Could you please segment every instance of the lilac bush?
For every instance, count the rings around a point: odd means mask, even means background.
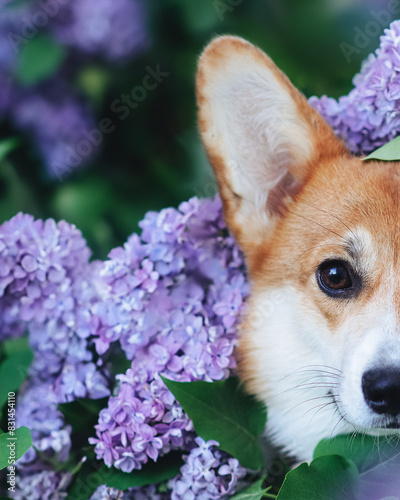
[[[105,263],[89,262],[90,252],[80,232],[73,226],[64,222],[34,220],[32,216],[20,214],[0,226],[0,302],[3,339],[22,334],[28,327],[29,340],[35,355],[28,380],[20,392],[17,411],[18,425],[26,425],[31,429],[35,447],[41,453],[60,462],[68,460],[70,447],[70,428],[65,425],[56,404],[80,397],[99,398],[110,394],[102,357],[118,342],[133,364],[125,374],[118,375],[119,387],[100,416],[96,429],[97,437],[92,439],[98,458],[126,472],[141,468],[149,459],[154,460],[173,449],[192,450],[195,436],[191,421],[161,380],[160,374],[182,381],[201,380],[220,380],[226,378],[236,366],[233,353],[236,342],[236,325],[243,300],[248,292],[243,259],[233,239],[226,231],[220,199],[199,201],[195,197],[178,208],[148,214],[142,224],[142,236],[133,235],[124,247],[113,250]],[[44,465],[33,448],[21,460],[23,476]],[[98,361],[94,360],[91,346],[98,348]],[[233,478],[224,486],[233,488]]]

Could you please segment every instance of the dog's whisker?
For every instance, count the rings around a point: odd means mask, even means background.
[[[309,402],[321,399],[324,399],[330,397],[327,395],[323,395],[325,396],[318,396],[304,400],[298,403],[285,412],[284,415],[286,415],[292,411],[296,408],[302,405],[302,404],[309,403]]]
[[[322,403],[313,407],[309,409],[303,414],[303,418],[309,413],[317,409],[314,414],[310,420],[310,424],[312,420],[317,414],[319,412],[323,409],[335,403],[332,401],[327,401],[329,402]]]

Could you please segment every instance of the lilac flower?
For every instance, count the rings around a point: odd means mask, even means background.
[[[193,448],[189,454],[185,459],[185,465],[181,467],[181,474],[176,477],[172,482],[172,489],[171,500],[197,500],[226,499],[233,495],[237,489],[241,486],[240,480],[246,475],[246,469],[243,468],[236,459],[230,457],[225,453],[217,449],[218,444],[215,440],[206,442],[198,436],[195,440],[197,447]]]
[[[61,8],[59,12],[52,21],[50,28],[57,39],[61,42],[85,53],[99,55],[112,61],[129,57],[141,50],[147,43],[147,34],[144,24],[144,6],[140,0],[72,0]]]
[[[170,500],[170,492],[165,492],[161,493],[157,491],[157,487],[153,485],[143,487],[131,488],[123,492],[120,491],[113,488],[109,488],[105,486],[100,486],[90,498],[90,500],[162,500]]]
[[[193,198],[176,209],[167,209],[157,213],[149,213],[141,224],[142,230],[141,238],[133,234],[124,247],[113,250],[101,273],[103,283],[101,300],[93,305],[92,311],[97,320],[96,344],[99,354],[103,354],[117,340],[133,363],[126,374],[118,376],[120,383],[117,393],[110,398],[108,407],[101,411],[95,438],[90,438],[98,458],[127,472],[142,467],[149,459],[154,460],[173,449],[188,449],[193,443],[192,423],[160,379],[160,374],[178,381],[204,380],[209,381],[225,379],[236,367],[233,352],[237,342],[236,328],[244,298],[248,292],[243,259],[232,237],[227,234],[223,218],[221,201],[218,197],[214,200],[200,200]]]
[[[35,88],[31,91],[17,92],[17,97],[11,110],[12,119],[16,126],[33,138],[36,146],[44,162],[50,176],[62,180],[64,176],[91,160],[97,151],[99,144],[95,144],[87,138],[95,127],[93,118],[86,103],[59,79],[55,79],[43,86]]]
[[[360,73],[353,78],[354,88],[347,96],[342,97],[337,100],[324,96],[320,98],[313,97],[309,99],[310,104],[316,108],[333,128],[336,134],[343,139],[352,152],[359,154],[368,153],[386,143],[398,135],[400,131],[400,113],[399,109],[400,95],[400,21],[393,21],[382,37],[380,45],[375,54],[371,54],[363,64]]]
[[[0,308],[1,334],[4,338],[23,328],[24,322],[31,321],[41,324],[47,320],[63,317],[67,319],[73,308],[74,300],[72,292],[72,282],[86,272],[90,252],[81,234],[75,227],[63,222],[56,224],[53,220],[41,221],[20,213],[0,226]]]
[[[16,489],[12,496],[17,500],[61,500],[67,498],[67,491],[72,479],[71,473],[61,472],[57,473],[49,470],[44,470],[42,471],[25,474],[19,474],[16,483]]]
[[[34,358],[27,381],[19,393],[17,408],[17,423],[31,428],[34,446],[41,452],[60,461],[68,460],[70,445],[70,428],[64,424],[62,416],[57,409],[57,404],[81,397],[99,398],[109,395],[109,388],[101,362],[94,363],[90,335],[95,329],[89,309],[99,296],[96,288],[99,262],[89,263],[90,252],[80,232],[73,226],[64,222],[34,220],[32,216],[19,214],[0,226],[0,317],[2,338],[20,334],[28,327],[29,340],[34,353]],[[37,459],[35,449],[31,449],[21,460],[22,463],[33,463]]]
[[[71,446],[70,437],[70,427],[65,425],[61,412],[57,409],[58,401],[50,383],[42,383],[32,377],[27,385],[19,394],[16,415],[17,427],[26,426],[31,430],[34,446],[19,460],[18,465],[32,463],[37,459],[35,448],[46,455],[49,458],[55,458],[60,462],[64,462],[68,459]]]

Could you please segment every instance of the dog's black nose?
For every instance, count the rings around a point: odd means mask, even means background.
[[[362,389],[365,401],[370,408],[375,412],[379,414],[388,414],[394,416],[400,414],[400,370],[391,368],[383,368],[379,369],[372,369],[365,372],[362,377]]]

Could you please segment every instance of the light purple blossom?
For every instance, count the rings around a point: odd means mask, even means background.
[[[29,428],[31,432],[34,445],[17,463],[22,464],[33,463],[37,458],[36,449],[43,453],[49,458],[55,458],[60,462],[64,462],[68,459],[71,446],[70,435],[71,429],[64,422],[61,412],[57,409],[58,401],[57,397],[50,383],[42,383],[34,378],[31,378],[28,383],[19,394],[16,415],[17,427],[24,426]]]
[[[31,90],[16,91],[13,105],[10,110],[12,120],[16,126],[34,140],[37,149],[44,162],[49,175],[60,180],[91,160],[98,151],[98,145],[94,145],[88,138],[95,127],[95,122],[87,103],[60,78],[55,78],[48,82]]]
[[[66,499],[68,488],[72,480],[71,474],[67,472],[57,472],[49,470],[43,470],[34,473],[18,474],[18,479],[16,482],[16,490],[11,497],[17,500],[59,500]]]
[[[90,498],[90,500],[160,500],[170,500],[170,492],[159,492],[156,485],[150,485],[142,487],[131,488],[123,492],[119,490],[113,488],[109,488],[105,486],[100,486]]]
[[[309,99],[310,104],[317,109],[332,127],[337,135],[344,140],[351,151],[358,154],[368,153],[388,142],[400,133],[400,21],[394,21],[381,37],[380,46],[375,53],[370,55],[363,64],[360,73],[353,78],[354,88],[347,96],[341,97],[337,100],[324,96],[320,98],[314,97]]]
[[[145,25],[145,18],[144,5],[141,0],[71,0],[61,7],[59,12],[52,20],[50,28],[55,37],[62,43],[72,47],[84,53],[97,55],[112,61],[130,57],[144,48],[147,44],[147,33]]]
[[[181,468],[181,473],[172,482],[172,487],[171,500],[198,500],[225,499],[230,497],[242,486],[241,479],[246,475],[247,471],[241,466],[237,460],[231,457],[217,448],[218,444],[215,440],[206,442],[198,436],[195,440],[197,446],[190,451],[189,455],[185,457],[185,464]]]

